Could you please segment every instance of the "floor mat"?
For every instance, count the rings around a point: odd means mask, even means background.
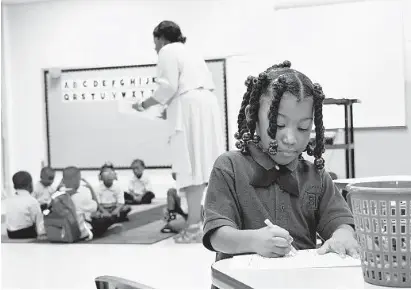
[[[108,231],[102,236],[89,241],[81,241],[77,243],[103,244],[153,244],[173,236],[176,234],[174,233],[162,233],[161,230],[165,225],[165,221],[161,219],[145,225],[130,229],[126,229],[127,222],[120,224],[116,224],[110,227]],[[5,235],[1,235],[2,243],[50,243],[46,240],[30,239],[10,239]],[[179,229],[183,228],[184,224],[183,218],[179,218],[172,222],[174,228]]]

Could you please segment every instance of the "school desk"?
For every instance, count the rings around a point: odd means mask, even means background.
[[[136,285],[141,285],[152,288],[159,288],[166,289],[171,288],[188,289],[209,288],[211,284],[211,266],[215,258],[215,254],[207,250],[200,244],[191,244],[185,245],[177,244],[171,239],[153,245],[73,244],[68,245],[56,244],[2,244],[1,271],[1,288],[28,289],[58,289],[62,288],[79,289],[96,289],[95,278],[101,276],[114,276],[131,281]]]
[[[212,278],[213,284],[219,288],[244,289],[257,288],[264,289],[290,289],[294,288],[305,289],[320,289],[324,288],[333,289],[337,288],[340,289],[388,289],[388,288],[372,285],[364,282],[362,271],[360,266],[331,268],[315,268],[293,269],[277,269],[273,270],[265,269],[244,269],[232,267],[230,259],[226,259],[214,263],[212,266]]]

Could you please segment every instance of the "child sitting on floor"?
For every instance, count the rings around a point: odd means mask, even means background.
[[[137,159],[132,162],[131,167],[134,175],[130,181],[129,185],[128,192],[125,192],[125,200],[126,204],[150,204],[152,200],[155,196],[151,189],[151,184],[149,179],[144,173],[145,168],[145,164],[141,159]]]
[[[172,233],[170,232],[176,233],[179,231],[173,227],[170,223],[171,221],[176,219],[176,214],[178,214],[182,216],[186,221],[188,217],[188,214],[184,212],[182,208],[181,207],[181,200],[180,196],[179,196],[176,188],[170,188],[167,192],[167,207],[165,210],[165,215],[164,217],[166,221],[166,224],[161,230],[162,233]],[[176,174],[172,172],[172,176],[175,181],[176,179]]]
[[[109,214],[112,218],[114,222],[119,222],[128,220],[127,215],[131,210],[130,206],[124,204],[124,193],[121,189],[117,182],[115,181],[116,177],[114,170],[107,167],[100,172],[101,181],[97,191],[97,197],[99,201],[101,208],[102,212]]]
[[[31,194],[33,190],[32,177],[27,171],[19,171],[12,176],[13,183],[16,191],[14,196],[10,197],[7,201],[6,226],[7,230],[7,234],[10,239],[19,239],[36,238],[37,236],[44,235],[45,233],[43,216],[38,202]]]
[[[55,177],[55,172],[52,168],[48,167],[45,167],[41,169],[40,177],[40,181],[35,184],[33,192],[33,197],[36,198],[40,205],[42,211],[44,211],[48,206],[51,200],[51,195],[57,191],[57,189],[53,184]]]
[[[66,191],[70,193],[72,199],[77,211],[77,217],[82,235],[84,238],[84,233],[88,230],[88,239],[92,239],[93,237],[100,236],[106,232],[106,231],[113,223],[112,219],[110,214],[105,214],[98,210],[100,206],[97,202],[92,188],[88,182],[81,178],[81,171],[76,167],[72,166],[64,169],[63,174],[63,183]],[[87,227],[84,229],[84,221]],[[85,184],[81,184],[82,180]]]

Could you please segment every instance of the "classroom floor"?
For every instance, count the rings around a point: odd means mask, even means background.
[[[170,238],[151,245],[137,244],[126,245],[114,244],[43,244],[1,243],[1,288],[16,289],[63,289],[67,288],[74,289],[96,289],[94,280],[97,276],[108,275],[115,276],[138,282],[154,288],[181,288],[185,289],[202,288],[209,289],[211,284],[211,266],[215,258],[215,254],[205,249],[202,244],[177,244]],[[2,213],[5,213],[4,201],[2,203]],[[2,224],[2,231],[5,235],[5,228]],[[182,207],[186,207],[184,198]]]
[[[207,250],[200,244],[175,244],[173,239],[169,238],[153,245],[98,245],[76,244],[69,245],[43,244],[1,244],[1,288],[15,288],[24,289],[28,288],[45,289],[80,288],[95,289],[94,278],[98,276],[107,275],[115,276],[135,281],[154,288],[181,288],[185,289],[202,288],[209,289],[211,284],[211,266],[215,258],[214,253]]]

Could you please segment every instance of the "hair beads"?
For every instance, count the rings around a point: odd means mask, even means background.
[[[313,87],[314,87],[314,120],[316,135],[316,144],[313,150],[313,154],[315,158],[314,163],[318,169],[324,168],[325,161],[322,157],[322,153],[326,152],[325,151],[324,140],[324,133],[325,129],[323,125],[323,120],[322,107],[323,101],[325,97],[323,93],[322,88],[319,84],[315,83]]]
[[[315,164],[318,169],[324,168],[324,159],[321,157],[324,152],[324,131],[322,109],[322,104],[325,97],[323,93],[320,85],[312,83],[310,79],[303,74],[295,70],[291,69],[291,62],[287,61],[273,65],[263,72],[256,78],[251,76],[247,78],[246,82],[247,90],[243,98],[237,121],[238,129],[234,137],[237,139],[236,146],[243,154],[247,154],[247,143],[252,142],[256,144],[260,143],[260,137],[255,134],[256,124],[260,107],[260,99],[263,94],[267,93],[271,93],[273,97],[268,114],[269,124],[267,132],[272,141],[268,147],[269,154],[276,155],[278,143],[276,139],[277,129],[277,121],[279,106],[284,93],[288,91],[299,99],[302,97],[313,97],[314,121],[316,134],[315,143],[315,147],[309,144],[306,150],[308,154],[315,157]],[[248,116],[245,115],[248,110]]]

